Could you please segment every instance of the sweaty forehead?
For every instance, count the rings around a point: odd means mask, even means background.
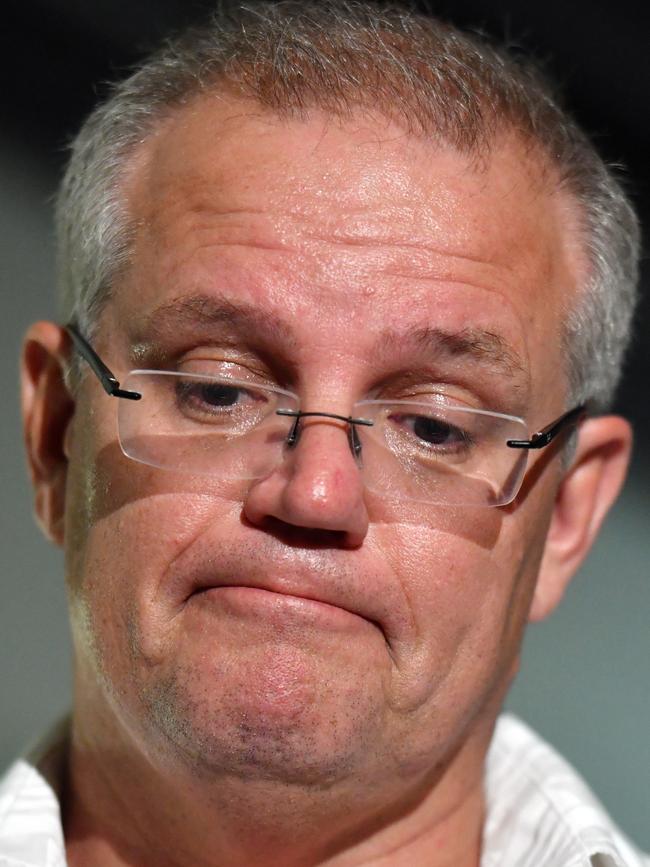
[[[430,244],[444,238],[445,252],[488,260],[514,259],[523,244],[555,230],[547,188],[539,164],[528,158],[522,145],[513,159],[512,148],[496,148],[484,161],[462,157],[431,142],[415,139],[387,120],[360,115],[343,121],[316,113],[306,121],[283,120],[248,101],[223,100],[215,96],[201,98],[168,119],[145,147],[140,161],[146,163],[132,200],[140,215],[162,231],[180,212],[247,217],[260,233],[290,243],[293,229],[303,235],[326,235],[343,242]],[[530,267],[549,268],[551,263],[541,261],[548,245],[536,243],[537,260]]]

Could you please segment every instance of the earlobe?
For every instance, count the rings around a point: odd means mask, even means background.
[[[69,451],[69,429],[74,410],[74,401],[65,383],[64,373],[69,347],[67,336],[61,327],[49,322],[37,322],[29,328],[24,341],[21,362],[21,397],[24,437],[30,473],[34,490],[35,517],[45,535],[56,544],[62,545],[65,507],[65,489],[67,473],[67,455]]]
[[[616,500],[625,479],[631,451],[632,435],[629,423],[618,416],[604,416],[586,420],[579,430],[575,455],[558,488],[552,516],[529,616],[531,621],[539,621],[548,616],[559,603],[571,579],[586,557],[610,508]]]

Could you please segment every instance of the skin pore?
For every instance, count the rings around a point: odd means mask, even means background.
[[[412,865],[478,867],[485,806],[481,787],[484,758],[504,694],[515,672],[524,624],[551,611],[587,549],[623,478],[630,434],[622,420],[587,422],[575,457],[582,474],[563,476],[557,450],[536,455],[519,499],[509,507],[464,509],[399,502],[368,492],[350,450],[344,423],[306,420],[299,445],[271,475],[251,482],[166,472],[127,460],[116,441],[116,402],[89,375],[49,433],[52,466],[37,508],[45,531],[65,547],[75,658],[75,705],[64,825],[70,866],[249,867]],[[213,372],[294,391],[304,408],[342,414],[363,397],[402,399],[440,393],[463,405],[524,416],[533,431],[564,411],[561,316],[581,274],[568,240],[569,208],[519,143],[504,138],[481,168],[457,153],[409,137],[385,120],[363,116],[343,122],[314,113],[308,121],[281,121],[253,104],[204,96],[167,119],[136,155],[126,191],[136,229],[132,259],[102,314],[95,347],[120,380],[134,367]],[[70,349],[61,330],[43,323],[31,334],[25,356],[27,382],[42,381],[41,395],[61,387],[56,364],[44,365],[44,349],[61,362]],[[34,453],[38,436],[27,385],[26,416]]]

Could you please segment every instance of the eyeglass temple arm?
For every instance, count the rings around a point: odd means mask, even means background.
[[[568,427],[577,425],[585,416],[587,411],[586,405],[582,404],[570,410],[544,428],[540,431],[535,433],[530,440],[508,440],[506,444],[509,448],[528,449],[540,449],[550,444],[562,430]]]
[[[100,381],[107,394],[111,396],[133,400],[140,400],[142,396],[140,393],[121,389],[119,382],[113,374],[78,330],[74,324],[70,323],[64,326],[64,330],[69,334],[76,349],[88,363]]]

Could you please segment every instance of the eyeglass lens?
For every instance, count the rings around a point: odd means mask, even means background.
[[[142,393],[141,401],[120,401],[118,417],[120,444],[125,455],[146,465],[193,474],[218,475],[225,479],[256,479],[265,477],[289,457],[287,442],[296,418],[276,413],[280,409],[298,412],[298,397],[280,389],[246,382],[168,371],[133,371],[124,382],[124,388]],[[405,499],[434,504],[465,505],[503,505],[515,496],[525,468],[527,452],[506,448],[506,441],[527,436],[524,421],[510,416],[450,405],[438,395],[426,401],[361,401],[353,407],[353,416],[372,420],[372,426],[350,425],[349,441],[368,489],[397,500]]]

